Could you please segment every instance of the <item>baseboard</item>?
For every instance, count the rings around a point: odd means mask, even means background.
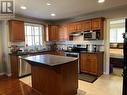
[[[103,72],[104,75],[109,75],[109,73]]]
[[[0,73],[0,76],[5,75],[9,77],[11,77],[11,72],[10,74],[6,73],[2,72],[4,73]]]
[[[0,73],[0,76],[5,75],[5,73]]]
[[[11,72],[10,74],[6,73],[5,74],[6,76],[11,77]]]

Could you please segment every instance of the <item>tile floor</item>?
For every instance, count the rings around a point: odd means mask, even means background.
[[[122,95],[122,78],[121,76],[111,75],[102,75],[101,77],[97,79],[94,83],[90,83],[79,80],[79,87],[78,94],[76,95]],[[20,79],[22,81],[30,86],[31,86],[31,76],[30,76]]]
[[[122,76],[123,72],[123,68],[121,68],[113,67],[113,71],[112,74],[118,76]]]

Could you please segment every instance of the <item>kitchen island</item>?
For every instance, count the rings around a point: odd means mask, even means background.
[[[30,65],[31,63],[32,81],[32,87],[40,92],[45,95],[75,95],[77,93],[78,85],[78,60],[77,58],[69,57],[60,56],[52,55],[46,54],[48,55],[39,55],[27,57],[22,58],[29,63]]]

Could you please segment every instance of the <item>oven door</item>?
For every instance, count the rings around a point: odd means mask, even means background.
[[[78,58],[78,75],[80,73],[80,69],[79,62],[79,53],[66,52],[65,51],[65,56],[68,57],[73,57]]]
[[[74,57],[78,58],[79,57],[78,54],[73,54],[75,53],[71,54],[73,53],[66,53],[65,56],[70,57]]]

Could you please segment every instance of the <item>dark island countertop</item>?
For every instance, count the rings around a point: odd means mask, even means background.
[[[77,58],[71,57],[60,56],[47,54],[45,55],[38,55],[26,57],[25,56],[21,58],[23,59],[28,62],[29,62],[33,64],[38,64],[42,65],[55,66],[65,64],[66,64],[73,61],[78,60]]]

